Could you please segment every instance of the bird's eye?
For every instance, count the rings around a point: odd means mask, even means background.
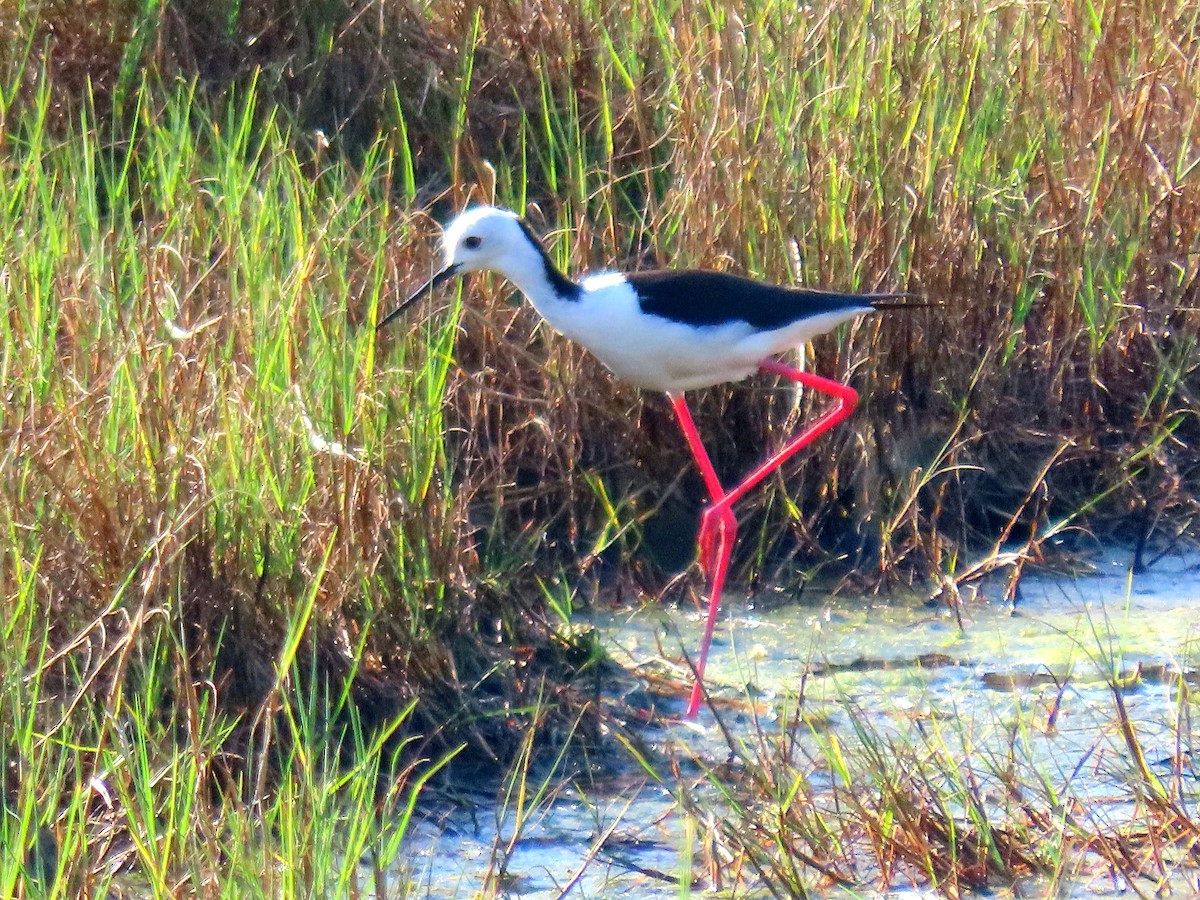
[[[466,236],[463,242],[464,247],[471,250],[478,249],[482,243],[482,238],[476,235]]]

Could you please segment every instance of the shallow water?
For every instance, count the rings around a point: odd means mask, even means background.
[[[794,710],[802,697],[806,718],[852,742],[851,717],[901,741],[928,740],[931,729],[939,746],[965,759],[1012,746],[1014,730],[1020,730],[1024,764],[1087,803],[1086,815],[1098,826],[1120,823],[1134,813],[1125,780],[1132,764],[1116,723],[1110,674],[1118,672],[1123,684],[1120,694],[1153,771],[1193,803],[1200,801],[1200,784],[1188,759],[1179,768],[1179,717],[1195,708],[1179,683],[1200,684],[1200,554],[1167,556],[1146,573],[1131,576],[1127,556],[1116,552],[1086,575],[1027,574],[1016,611],[979,597],[962,608],[962,627],[946,608],[929,609],[917,597],[889,602],[846,597],[807,598],[804,603],[730,603],[722,612],[706,676],[722,720],[738,739],[749,739],[756,725],[769,731],[780,711]],[[693,882],[700,894],[710,882],[696,852],[695,824],[676,808],[670,776],[659,785],[630,762],[628,774],[587,789],[567,788],[531,818],[505,857],[499,895],[556,898],[570,885],[572,897],[678,897]],[[655,690],[663,674],[685,678],[682,651],[694,652],[702,622],[695,612],[648,607],[633,613],[599,613],[591,617],[617,659],[649,680],[614,685],[607,702],[654,706],[659,724],[645,732],[651,751],[716,767],[730,756],[729,747],[707,708],[691,723],[679,722],[684,698]],[[494,806],[486,799],[471,815],[457,811],[421,822],[409,847],[414,896],[469,897],[478,893],[487,871],[500,871],[493,848],[515,832],[511,814],[498,824]],[[1068,896],[1118,896],[1124,884],[1100,877],[1073,882]],[[918,897],[916,887],[880,893],[867,886],[851,896]],[[1191,874],[1174,886],[1178,896],[1200,895],[1200,886]],[[1039,895],[1033,882],[1021,890],[1022,897]],[[680,656],[664,661],[659,648]]]

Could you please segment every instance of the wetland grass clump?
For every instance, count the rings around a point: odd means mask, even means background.
[[[436,48],[418,97],[398,91],[391,113],[410,139],[416,203],[447,213],[473,198],[526,208],[567,270],[664,264],[713,266],[815,285],[906,288],[942,304],[903,323],[881,317],[817,342],[812,362],[821,373],[852,380],[865,399],[852,424],[760,493],[740,562],[747,576],[776,582],[825,564],[873,586],[922,577],[961,584],[1053,551],[1067,526],[1081,522],[1141,542],[1194,529],[1196,346],[1200,198],[1194,152],[1196,10],[1188,3],[1112,3],[1100,14],[1019,2],[998,8],[924,4],[805,7],[769,2],[738,11],[692,4],[479,9],[467,16],[455,5],[381,6],[411,26],[378,47],[377,65],[408,73],[402,50]],[[546,533],[541,556],[572,565],[614,515],[623,551],[648,543],[647,557],[686,565],[691,547],[675,547],[704,493],[671,429],[667,405],[612,382],[594,360],[548,335],[529,311],[502,304],[503,292],[470,287],[486,322],[472,321],[456,349],[470,380],[449,396],[451,422],[461,428],[463,464],[501,473],[488,489],[505,544]],[[774,432],[813,412],[809,400],[754,387],[709,392],[698,406],[719,470],[730,478],[747,468]],[[364,36],[350,27],[338,37],[349,46]]]
[[[80,635],[76,646],[54,648],[60,643],[40,604],[45,587],[36,565],[18,573],[19,591],[7,608],[0,658],[3,794],[0,798],[0,895],[16,898],[219,896],[355,896],[370,890],[378,897],[398,896],[403,844],[423,784],[453,757],[453,752],[430,758],[413,746],[412,704],[383,719],[366,721],[343,685],[330,685],[313,659],[280,657],[280,682],[256,716],[245,721],[228,709],[214,666],[201,671],[189,646],[173,627],[144,622],[111,647],[98,627]],[[299,628],[283,636],[292,650],[301,643]],[[104,664],[121,666],[119,677],[111,677]],[[236,737],[248,724],[249,740]]]
[[[104,892],[113,880],[159,895],[275,875],[339,896],[368,849],[390,870],[415,790],[444,764],[500,775],[537,723],[562,714],[573,735],[586,733],[593,711],[567,684],[590,657],[582,638],[552,641],[535,605],[514,601],[521,560],[514,552],[480,572],[470,483],[455,477],[444,412],[456,324],[438,316],[377,347],[372,322],[403,288],[410,220],[393,203],[406,151],[381,139],[355,164],[296,152],[292,128],[250,88],[212,105],[188,85],[138,89],[127,98],[133,113],[119,142],[86,101],[67,125],[51,116],[53,92],[43,79],[33,95],[0,106],[0,363],[4,386],[0,514],[5,694],[0,749],[7,787],[0,895],[36,870],[64,896]],[[302,894],[281,881],[268,894]]]
[[[379,0],[376,16],[279,0],[219,6],[146,4],[113,72],[129,72],[128,53],[191,79],[207,98],[257,83],[261,112],[322,129],[330,154],[372,166],[380,132],[394,136],[393,199],[443,216],[473,199],[526,209],[567,270],[671,264],[732,268],[769,279],[848,288],[899,287],[942,304],[901,323],[883,316],[817,342],[813,363],[822,374],[851,379],[865,399],[852,423],[758,494],[739,561],[748,578],[782,582],[822,565],[873,586],[920,578],[960,586],[999,566],[1015,569],[1062,544],[1065,527],[1081,523],[1139,544],[1194,531],[1197,428],[1197,256],[1200,228],[1194,125],[1197,11],[1189,3],[1114,2],[1099,12],[1039,4],[806,6],[767,1],[738,11],[695,4],[516,8]],[[473,508],[490,554],[533,544],[550,566],[571,565],[616,534],[615,549],[676,569],[688,563],[691,547],[680,540],[704,493],[670,427],[667,404],[613,383],[597,364],[478,281],[445,402],[456,474],[478,487]],[[775,431],[812,412],[810,400],[758,388],[712,391],[697,405],[718,469],[732,478],[750,464]],[[237,56],[219,73],[196,60]],[[413,265],[407,255],[393,272],[404,285]]]

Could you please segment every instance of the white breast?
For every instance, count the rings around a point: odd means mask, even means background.
[[[549,324],[558,332],[585,347],[620,379],[641,388],[675,393],[743,379],[756,372],[762,361],[797,346],[870,309],[853,309],[812,317],[772,330],[759,330],[742,321],[706,326],[694,326],[644,312],[632,287],[618,272],[584,277],[580,298],[571,300],[526,293]]]

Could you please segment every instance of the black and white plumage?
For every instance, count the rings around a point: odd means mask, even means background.
[[[852,387],[783,365],[774,357],[859,316],[887,308],[926,305],[894,302],[904,294],[838,293],[778,286],[724,273],[686,270],[594,274],[575,282],[560,272],[526,224],[511,211],[483,206],[461,214],[446,227],[442,240],[444,267],[376,326],[383,327],[407,306],[454,275],[483,270],[497,271],[517,286],[551,327],[587,348],[618,377],[640,387],[667,392],[712,501],[703,514],[698,539],[700,560],[712,583],[687,716],[695,715],[703,699],[703,677],[722,591],[738,526],[731,506],[790,457],[850,415],[858,398]],[[778,375],[830,397],[832,405],[731,489],[724,488],[701,441],[682,392],[747,377],[758,370]]]
[[[416,299],[451,276],[481,270],[496,271],[517,286],[552,328],[587,348],[619,378],[640,387],[675,393],[743,379],[757,371],[760,363],[857,317],[891,305],[898,294],[846,294],[779,286],[725,273],[691,270],[591,274],[574,283],[557,269],[527,225],[513,211],[483,206],[461,214],[446,227],[443,237],[444,268],[378,325],[382,327]]]

